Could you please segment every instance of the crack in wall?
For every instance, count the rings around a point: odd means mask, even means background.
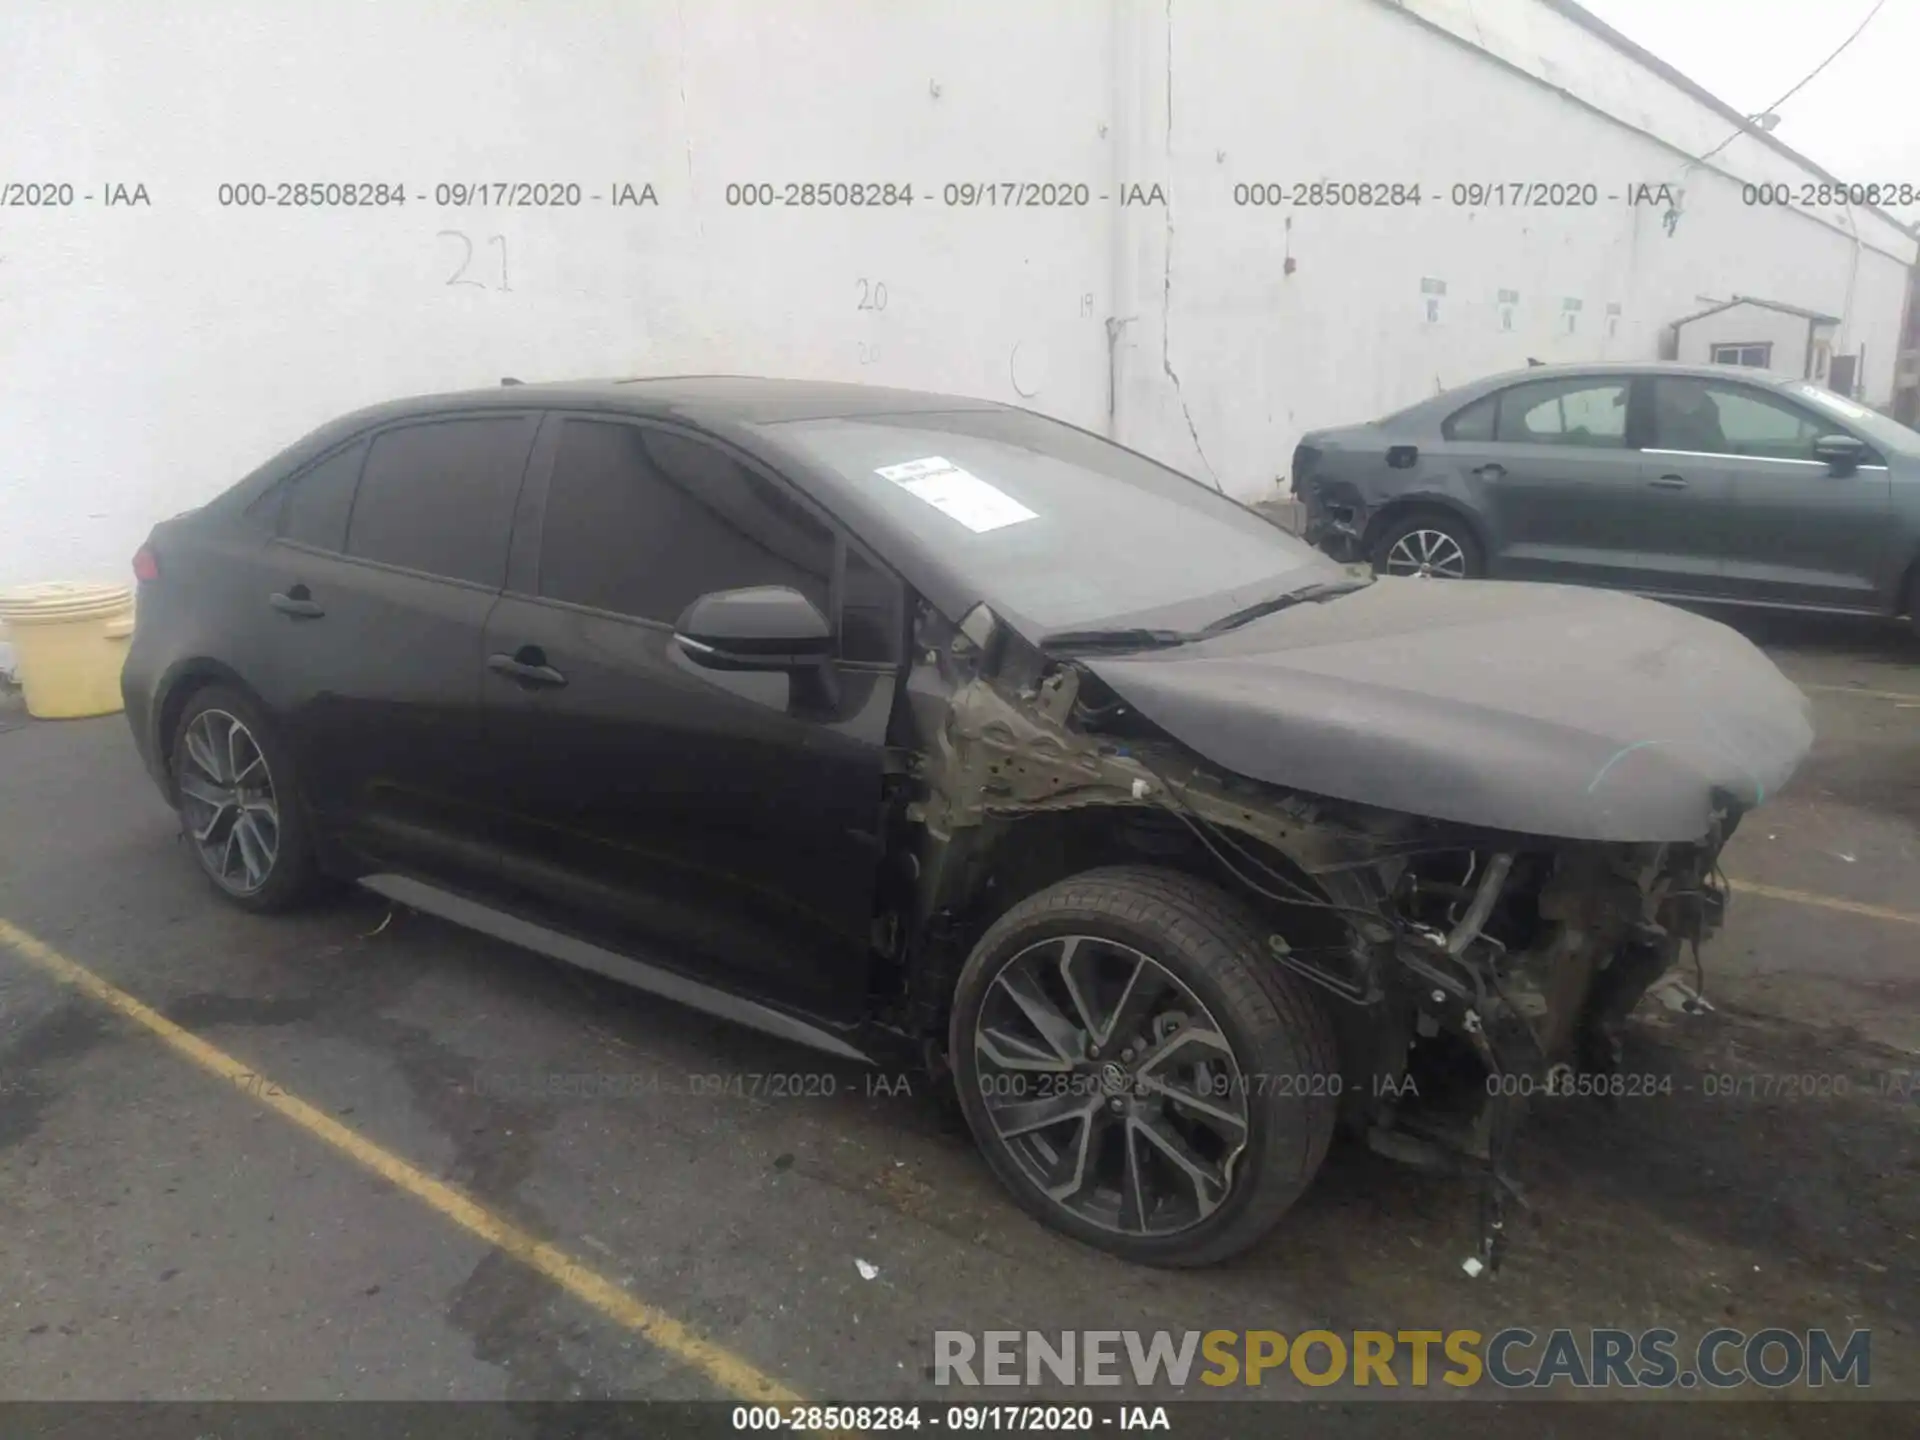
[[[1174,235],[1173,200],[1170,190],[1164,208],[1162,324],[1161,329],[1162,370],[1170,381],[1188,432],[1202,465],[1217,491],[1224,494],[1224,487],[1204,449],[1179,376],[1172,366],[1170,335],[1172,309],[1171,290]],[[1165,59],[1165,154],[1171,175],[1173,120],[1173,0],[1166,0],[1165,11],[1166,54]]]
[[[693,129],[687,95],[686,80],[688,63],[687,56],[687,32],[683,5],[676,4],[676,18],[680,34],[680,43],[678,49],[678,90],[685,141],[684,147],[689,185],[689,198],[692,199],[695,185],[693,137]],[[697,234],[704,243],[705,237],[701,208],[696,202],[693,208]]]

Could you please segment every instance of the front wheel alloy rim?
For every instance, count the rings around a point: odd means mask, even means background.
[[[1464,578],[1466,574],[1466,557],[1460,544],[1450,535],[1441,530],[1416,529],[1400,537],[1389,549],[1386,568],[1390,574],[1416,576],[1426,578]]]
[[[1041,941],[1014,955],[991,982],[974,1025],[973,1046],[981,1104],[1000,1144],[1041,1194],[1082,1221],[1118,1235],[1160,1237],[1189,1229],[1211,1217],[1232,1191],[1234,1166],[1249,1136],[1246,1082],[1229,1039],[1196,994],[1158,961],[1123,944],[1091,936],[1073,935]]]
[[[224,711],[206,710],[195,716],[186,729],[178,779],[183,821],[208,872],[225,888],[238,895],[258,891],[272,873],[280,838],[279,810],[269,767],[256,739],[241,721]]]

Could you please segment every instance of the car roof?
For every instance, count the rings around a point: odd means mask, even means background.
[[[672,375],[528,382],[505,380],[495,387],[405,397],[355,412],[355,422],[478,408],[520,408],[530,404],[690,419],[721,428],[795,420],[938,411],[1003,409],[996,402],[939,393],[837,382],[744,375]]]
[[[1455,389],[1460,390],[1490,388],[1525,380],[1546,380],[1592,374],[1605,375],[1666,375],[1716,379],[1743,379],[1756,383],[1778,384],[1798,378],[1783,373],[1752,367],[1734,367],[1722,364],[1694,364],[1670,361],[1640,360],[1545,364],[1484,376]]]

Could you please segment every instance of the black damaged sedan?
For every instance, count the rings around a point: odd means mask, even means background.
[[[507,387],[390,403],[326,424],[199,509],[158,525],[137,556],[138,622],[123,680],[132,734],[208,880],[238,906],[281,910],[342,881],[842,1058],[915,1059],[951,1082],[989,1164],[1023,1207],[1070,1235],[1139,1262],[1197,1266],[1235,1255],[1268,1231],[1309,1183],[1341,1125],[1388,1153],[1461,1165],[1487,1185],[1486,1259],[1495,1261],[1506,1155],[1526,1092],[1613,1065],[1621,1020],[1725,908],[1716,860],[1734,825],[1792,774],[1812,741],[1804,697],[1733,630],[1648,600],[1552,586],[1360,581],[1250,510],[1137,454],[1050,418],[984,401],[849,386],[710,376]]]

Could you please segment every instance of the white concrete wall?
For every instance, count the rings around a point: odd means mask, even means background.
[[[1407,7],[1379,3],[1306,6],[1340,24],[1293,27],[1286,45],[1260,45],[1263,10],[1222,5],[1175,7],[1173,355],[1208,458],[1234,489],[1281,468],[1298,429],[1362,418],[1488,371],[1540,360],[1654,357],[1662,327],[1733,293],[1757,294],[1847,317],[1838,345],[1867,344],[1866,395],[1887,394],[1911,237],[1863,213],[1850,218],[1881,250],[1816,217],[1743,204],[1742,185],[1628,126],[1601,118],[1578,99],[1439,33]],[[1421,178],[1443,193],[1452,181],[1596,180],[1602,195],[1631,195],[1633,185],[1683,184],[1682,215],[1669,235],[1663,205],[1629,207],[1623,199],[1585,210],[1455,209],[1296,212],[1290,222],[1234,210],[1211,175],[1256,178],[1271,167],[1291,178]],[[1122,410],[1134,440],[1179,438],[1165,389],[1144,365]],[[1479,39],[1526,56],[1499,23],[1535,19],[1543,31],[1569,22],[1524,0],[1474,0]],[[1605,46],[1597,53],[1536,65],[1553,85],[1568,86],[1576,62],[1615,78],[1629,63]],[[1727,138],[1725,122],[1686,130],[1697,154]],[[1444,281],[1437,323],[1425,319],[1421,280]],[[1668,120],[1678,129],[1699,104],[1668,89]],[[1520,295],[1506,331],[1499,293]],[[1205,74],[1205,82],[1179,89],[1180,74]],[[1579,301],[1573,332],[1566,331],[1567,301]]]
[[[1292,0],[1280,6],[1221,0],[779,0],[381,0],[298,6],[289,0],[14,0],[0,12],[0,181],[146,185],[147,207],[0,208],[0,583],[118,576],[152,521],[202,501],[283,444],[340,410],[400,393],[602,372],[755,371],[943,388],[1026,403],[1118,437],[1248,497],[1268,491],[1302,429],[1352,420],[1524,359],[1653,356],[1661,326],[1735,291],[1846,315],[1838,348],[1867,344],[1867,397],[1887,392],[1911,240],[1862,212],[1814,217],[1742,206],[1738,182],[1633,128],[1663,130],[1697,154],[1725,137],[1722,122],[1534,0]],[[1604,198],[1639,184],[1684,183],[1683,215],[1669,236],[1659,206],[1567,210],[1454,208],[1452,183],[1592,180]],[[653,184],[656,208],[436,209],[435,182],[471,179]],[[911,209],[748,210],[725,203],[730,181],[911,181],[920,195]],[[413,200],[389,210],[235,209],[217,203],[222,181],[403,181]],[[1425,204],[1401,209],[1254,209],[1233,203],[1235,182],[1418,181]],[[1066,210],[943,208],[946,181],[1081,181],[1108,200]],[[1713,162],[1757,179],[1788,174],[1775,152],[1743,139]],[[1119,206],[1131,183],[1163,186],[1168,205]],[[1445,282],[1435,320],[1424,309],[1422,279]]]

